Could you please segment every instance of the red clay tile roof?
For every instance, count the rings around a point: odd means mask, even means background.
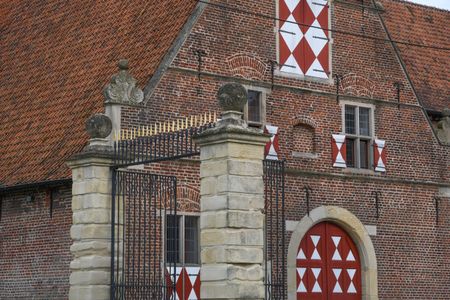
[[[381,0],[386,12],[382,14],[391,35],[394,40],[399,40],[424,45],[436,45],[441,47],[450,48],[450,12],[448,11],[402,1],[398,0]],[[441,111],[445,108],[450,108],[450,51],[439,50],[402,45],[398,45],[407,70],[419,97],[426,108],[432,110]]]
[[[141,88],[147,82],[184,24],[195,5],[195,1],[178,0],[134,1],[87,0],[71,1],[50,0],[46,1],[12,0],[0,2],[0,187],[52,180],[70,178],[70,172],[64,161],[83,148],[88,140],[83,124],[89,116],[103,109],[103,89],[117,69],[116,64],[120,58],[130,59],[131,73],[137,78]]]

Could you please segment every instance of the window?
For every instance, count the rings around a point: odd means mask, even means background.
[[[371,146],[373,138],[373,119],[372,115],[373,109],[370,107],[345,104],[343,110],[344,118],[344,125],[343,123],[346,143],[346,161],[347,167],[366,169],[370,168],[372,164]]]
[[[266,89],[259,88],[255,87],[247,88],[248,99],[247,104],[244,108],[244,118],[247,122],[250,127],[263,128],[265,121],[265,107]]]
[[[167,254],[167,261],[170,263],[175,263],[185,265],[196,265],[200,264],[199,255],[199,216],[177,215],[176,217],[173,215],[167,215],[166,220],[166,232]]]
[[[329,21],[329,2],[326,0],[304,1],[278,0],[278,15],[279,19],[278,26],[277,46],[278,52],[279,71],[283,74],[290,74],[300,76],[327,79],[330,77],[330,40]]]

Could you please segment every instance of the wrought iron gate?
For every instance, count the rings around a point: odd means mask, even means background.
[[[285,161],[281,160],[264,160],[265,206],[265,246],[264,250],[265,266],[265,284],[266,288],[265,297],[266,300],[282,300],[287,299],[287,288],[286,250],[285,241],[286,237],[285,222],[285,196],[284,192],[285,178]]]
[[[175,282],[175,273],[169,275],[169,270],[176,270],[176,261],[171,263],[164,259],[167,255],[167,247],[164,237],[167,230],[177,231],[176,227],[166,228],[166,219],[168,215],[176,216],[177,212],[176,183],[176,177],[156,175],[145,172],[113,170],[112,212],[113,220],[112,224],[111,291],[111,299],[175,299],[175,287],[170,283]]]
[[[168,229],[174,231],[170,234],[175,237],[178,227],[167,228],[167,216],[177,216],[176,177],[151,174],[147,172],[134,170],[122,170],[118,168],[141,164],[171,160],[198,155],[199,150],[192,140],[192,136],[214,126],[214,119],[205,115],[204,122],[190,121],[195,126],[187,127],[188,121],[181,122],[181,128],[174,122],[167,126],[168,130],[161,132],[161,124],[159,130],[148,128],[131,131],[124,134],[125,138],[119,138],[114,144],[114,164],[112,182],[112,201],[111,288],[111,300],[130,299],[173,300],[178,298],[176,289],[177,275],[176,260],[168,260],[166,234]],[[265,283],[267,300],[283,300],[287,299],[284,195],[284,161],[265,160],[263,164],[265,189]],[[178,253],[169,253],[177,257]]]

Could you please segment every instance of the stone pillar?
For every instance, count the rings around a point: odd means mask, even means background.
[[[111,120],[103,115],[95,115],[88,120],[87,127],[89,133],[92,137],[88,146],[80,153],[71,158],[67,163],[72,170],[73,183],[72,188],[72,200],[73,222],[71,229],[71,236],[73,243],[70,249],[73,259],[70,265],[71,270],[69,300],[105,300],[110,299],[111,227],[111,172],[110,168],[112,164],[111,147],[106,137],[111,133]]]
[[[224,112],[221,120],[216,127],[208,130],[196,137],[195,141],[200,147],[201,165],[200,169],[201,183],[201,218],[200,222],[201,230],[201,296],[202,300],[213,299],[264,299],[263,249],[264,245],[263,231],[264,221],[263,209],[264,205],[263,164],[264,146],[269,140],[269,136],[248,128],[243,120],[241,111],[247,100],[247,94],[245,88],[237,84],[227,84],[220,89],[218,94],[219,102]]]

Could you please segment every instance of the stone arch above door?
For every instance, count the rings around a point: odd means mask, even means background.
[[[297,300],[296,293],[297,288],[296,273],[296,260],[298,248],[302,239],[311,227],[319,223],[328,221],[339,225],[354,241],[358,249],[361,261],[361,266],[362,272],[361,276],[362,286],[362,300],[378,300],[377,270],[377,265],[375,251],[371,240],[367,231],[364,226],[357,217],[347,210],[336,206],[321,206],[311,211],[309,216],[304,216],[297,225],[293,233],[289,244],[287,261],[288,267],[287,273],[288,281],[288,300]]]

